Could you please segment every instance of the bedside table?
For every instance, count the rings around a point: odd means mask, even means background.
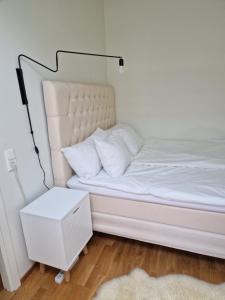
[[[54,187],[31,203],[20,211],[21,220],[29,258],[32,260],[40,263],[40,269],[43,273],[46,265],[47,265],[57,268],[66,272],[66,281],[70,281],[70,270],[82,250],[87,254],[87,250],[86,245],[93,233],[92,227],[89,194],[88,192],[57,187]]]

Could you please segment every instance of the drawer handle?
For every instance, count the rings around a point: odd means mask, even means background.
[[[76,208],[73,212],[74,215],[77,211],[78,211],[80,207]]]

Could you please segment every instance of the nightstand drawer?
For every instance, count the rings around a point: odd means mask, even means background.
[[[71,213],[65,217],[62,224],[64,240],[65,253],[66,257],[67,264],[69,265],[74,261],[74,257],[78,256],[81,251],[85,246],[87,242],[92,235],[92,226],[90,208],[90,202],[88,194]]]

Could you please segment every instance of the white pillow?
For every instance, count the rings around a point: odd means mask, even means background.
[[[104,140],[100,141],[101,140],[95,140],[96,148],[100,158],[103,167],[108,174],[113,177],[117,177],[123,175],[124,173],[131,161],[131,154],[123,140],[119,137],[110,135],[109,137]]]
[[[90,136],[89,135],[88,139],[93,141],[94,143],[94,140],[101,140],[105,139],[109,136],[110,132],[109,134],[108,130],[104,130],[100,128],[97,128],[95,132]]]
[[[120,136],[123,139],[127,146],[129,150],[133,155],[137,154],[137,153],[143,145],[143,140],[132,127],[126,124],[121,124],[121,123],[119,124],[113,128],[112,133],[112,135],[116,136]]]
[[[103,140],[106,136],[103,130],[99,129],[97,129],[93,134],[84,141],[67,148],[63,148],[62,151],[69,164],[76,174],[80,177],[87,179],[95,176],[98,174],[102,167],[102,165],[95,146],[94,139]]]

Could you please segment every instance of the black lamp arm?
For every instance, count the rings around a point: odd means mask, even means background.
[[[20,69],[21,67],[21,59],[22,57],[27,59],[41,66],[46,69],[47,69],[52,72],[57,72],[59,68],[58,61],[59,61],[58,56],[61,53],[74,54],[90,56],[102,57],[109,58],[115,58],[119,59],[119,65],[124,65],[120,63],[124,61],[123,60],[122,56],[117,56],[101,54],[93,53],[79,52],[63,50],[57,50],[55,55],[56,57],[56,68],[54,69],[47,66],[28,56],[23,54],[20,54],[18,57],[18,64]]]
[[[36,64],[37,64],[46,69],[52,72],[56,73],[59,69],[59,59],[58,57],[60,53],[74,54],[99,57],[111,58],[115,58],[119,59],[119,66],[124,66],[124,61],[122,57],[123,56],[117,56],[101,54],[93,53],[79,52],[63,50],[57,50],[55,55],[56,61],[56,65],[55,69],[49,67],[30,57],[24,54],[20,54],[18,57],[18,62],[19,68],[16,69],[19,86],[21,95],[22,103],[23,105],[27,105],[28,103],[24,81],[23,73],[21,65],[21,59],[24,58],[31,61]]]

